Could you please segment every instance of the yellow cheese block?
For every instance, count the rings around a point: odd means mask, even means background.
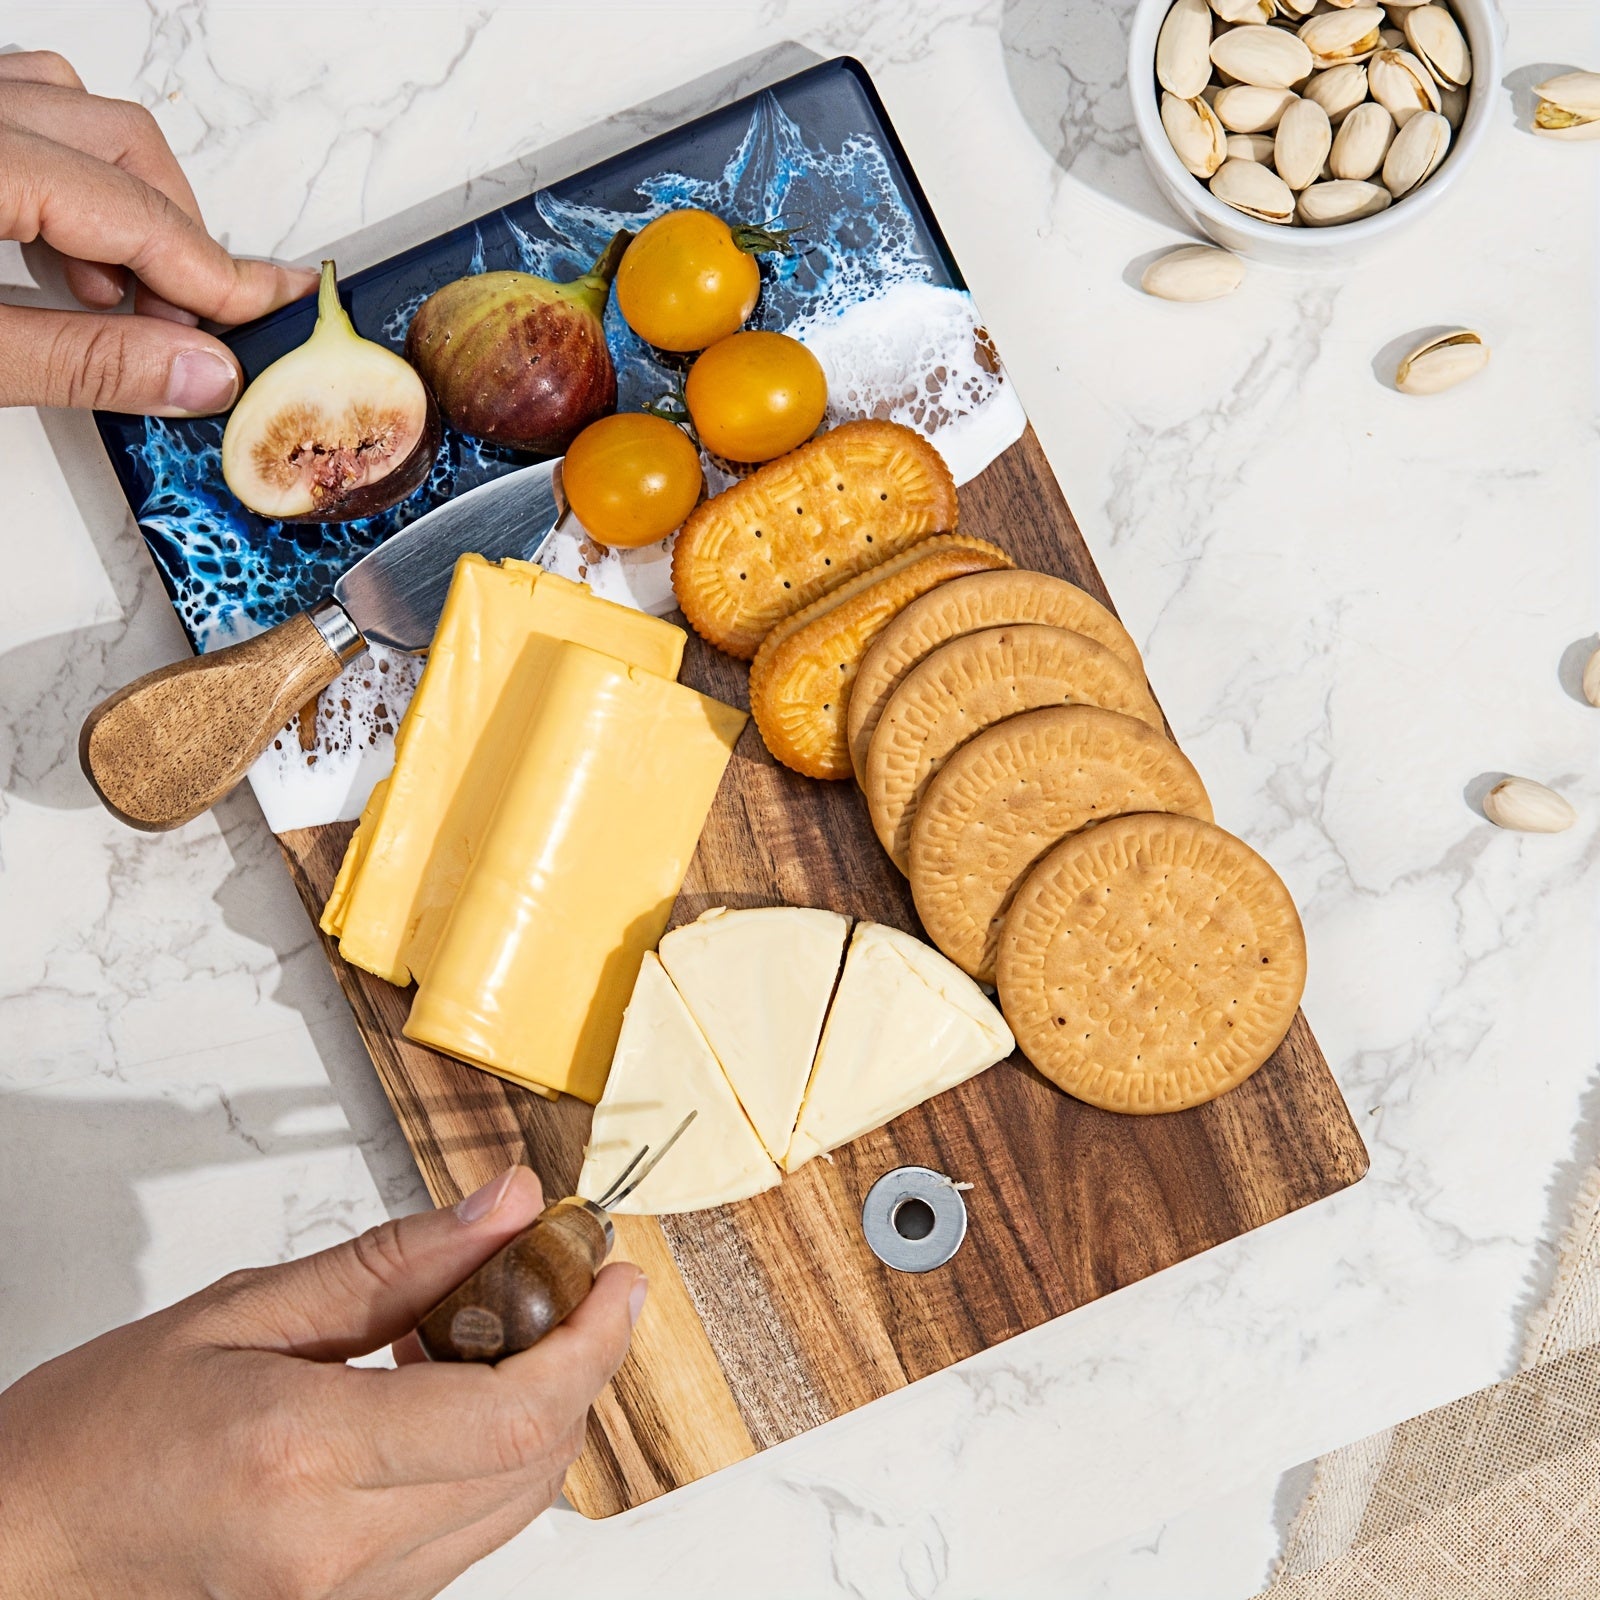
[[[350,894],[366,857],[373,833],[373,820],[381,809],[390,779],[384,777],[375,784],[361,813],[357,826],[350,839],[318,926],[331,937],[338,937],[343,931],[344,917]]]
[[[549,640],[568,640],[591,647],[668,679],[676,677],[686,635],[672,624],[595,597],[584,587],[516,560],[496,565],[469,554],[459,561],[424,673],[397,736],[394,771],[381,797],[375,794],[351,847],[356,860],[324,913],[323,928],[339,936],[344,959],[400,986],[420,977],[497,801],[548,669]]]
[[[746,714],[682,686],[579,645],[564,644],[550,650],[521,745],[510,765],[500,799],[422,979],[404,1032],[409,1037],[507,1076],[597,1102],[603,1089],[625,1007],[645,954],[660,938]]]

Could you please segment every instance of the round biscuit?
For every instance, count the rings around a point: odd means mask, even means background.
[[[1017,887],[1038,860],[1062,838],[1109,817],[1132,812],[1176,812],[1211,821],[1213,812],[1198,773],[1174,744],[1146,724],[1124,714],[1084,705],[1046,707],[1017,715],[973,737],[952,754],[928,784],[917,807],[909,844],[910,881],[918,913],[929,938],[952,960],[981,982],[993,983],[999,928]]]
[[[884,630],[862,662],[852,688],[848,709],[847,732],[852,763],[858,782],[864,778],[867,749],[882,713],[898,682],[928,653],[957,636],[996,626],[1036,623],[1064,628],[1103,644],[1142,677],[1143,663],[1137,646],[1115,614],[1075,583],[1034,571],[1007,571],[960,579],[906,606]]]
[[[1037,1069],[1066,1092],[1102,1109],[1135,1113],[1173,1112],[1202,1104],[1243,1082],[1273,1054],[1295,1019],[1307,971],[1302,926],[1288,890],[1271,866],[1240,840],[1208,822],[1167,814],[1136,814],[1111,819],[1059,843],[1020,885],[1002,928],[996,965],[1000,1004],[1020,1046]]]
[[[972,736],[1008,717],[1046,705],[1089,704],[1129,714],[1157,729],[1163,729],[1162,715],[1142,677],[1105,647],[1080,634],[1047,625],[1029,624],[980,630],[952,639],[929,654],[905,675],[891,697],[870,743],[862,785],[875,831],[901,872],[908,871],[910,830],[923,788],[951,753]]]

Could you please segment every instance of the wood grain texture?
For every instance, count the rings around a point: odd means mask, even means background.
[[[1185,1113],[1135,1118],[1098,1111],[1060,1093],[1018,1055],[743,1203],[677,1218],[618,1218],[618,1252],[644,1265],[653,1287],[627,1363],[591,1415],[588,1448],[569,1479],[568,1495],[587,1516],[609,1515],[806,1430],[1120,1287],[1346,1187],[1367,1171],[1366,1152],[1303,1016],[1270,1062],[1228,1096]],[[715,905],[806,904],[919,931],[906,883],[880,850],[854,784],[808,781],[773,764],[752,724],[739,743],[675,910],[674,926]],[[328,953],[432,1195],[453,1202],[513,1160],[531,1161],[553,1196],[571,1191],[591,1112],[577,1101],[548,1102],[401,1038],[409,995],[342,964],[330,945]],[[1031,430],[961,494],[961,530],[995,541],[1025,566],[1068,578],[1110,601]],[[864,1194],[886,1169],[913,1161],[970,1182],[968,1241],[947,1266],[922,1276],[893,1273],[867,1251],[858,1222]],[[350,824],[282,835],[283,851],[314,920],[332,883]],[[681,678],[699,690],[745,706],[747,668],[692,639]]]
[[[339,676],[341,661],[305,612],[242,643],[149,672],[101,702],[84,721],[79,744],[82,769],[105,804],[122,820],[145,831],[171,830],[201,814],[236,787],[250,766],[295,713]]]

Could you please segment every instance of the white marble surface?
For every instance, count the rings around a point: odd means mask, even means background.
[[[1483,159],[1439,217],[1345,275],[1296,278],[1257,268],[1232,300],[1196,309],[1153,303],[1131,287],[1129,265],[1175,239],[1134,151],[1120,65],[1126,0],[793,0],[476,6],[52,0],[0,11],[0,42],[63,50],[96,90],[149,103],[184,159],[213,226],[238,249],[312,260],[332,242],[351,267],[817,56],[854,52],[870,66],[1179,734],[1211,784],[1221,818],[1271,855],[1301,899],[1312,949],[1307,1009],[1372,1150],[1373,1174],[1353,1191],[1166,1273],[698,1486],[607,1524],[556,1511],[454,1586],[462,1600],[555,1595],[1244,1597],[1263,1579],[1298,1462],[1506,1373],[1546,1281],[1569,1193],[1600,1139],[1595,988],[1600,718],[1559,681],[1563,653],[1597,626],[1596,147],[1551,146],[1518,130],[1507,88]],[[244,796],[170,837],[127,833],[94,807],[73,757],[79,717],[99,694],[180,652],[179,634],[85,419],[1,412],[0,794],[0,1378],[245,1262],[279,1259],[341,1239],[421,1194],[405,1151],[257,812]],[[1485,329],[1495,357],[1483,379],[1437,401],[1410,401],[1385,387],[1380,353],[1413,329],[1458,319]],[[1507,65],[1600,63],[1600,21],[1590,0],[1508,0]],[[1495,833],[1468,804],[1476,779],[1504,769],[1558,782],[1581,807],[1579,827],[1555,839]],[[0,255],[0,284],[38,294],[16,252]]]

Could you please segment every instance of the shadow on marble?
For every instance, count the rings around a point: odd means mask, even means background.
[[[275,1132],[287,1120],[325,1111],[332,1099],[321,1086],[215,1092],[193,1107],[162,1098],[19,1092],[0,1099],[5,1158],[0,1164],[0,1212],[9,1222],[0,1254],[0,1388],[42,1361],[143,1313],[146,1306],[139,1261],[151,1242],[137,1190],[140,1182],[191,1173],[205,1167],[342,1148],[349,1142],[344,1129]]]
[[[1538,98],[1534,91],[1537,85],[1557,76],[1583,69],[1571,63],[1540,62],[1518,67],[1502,78],[1501,85],[1510,95],[1515,124],[1519,131],[1533,133],[1533,116]]]
[[[332,241],[303,256],[306,265],[332,254],[340,261],[342,273],[354,272],[561,180],[691,120],[711,109],[757,92],[820,62],[824,57],[795,41],[782,41],[681,84],[531,152],[525,153],[456,187]]]
[[[1128,36],[1136,0],[1005,0],[1000,31],[1005,67],[1016,103],[1037,140],[1060,169],[1115,203],[1169,231],[1185,226],[1157,189],[1140,153],[1126,78]]]
[[[1503,771],[1487,771],[1476,776],[1463,787],[1462,796],[1468,808],[1479,818],[1485,821],[1489,820],[1483,803],[1490,790],[1511,775]]]
[[[1592,633],[1572,642],[1563,652],[1558,665],[1558,679],[1562,689],[1569,698],[1586,707],[1590,704],[1583,691],[1583,676],[1585,667],[1600,647],[1600,634]]]

